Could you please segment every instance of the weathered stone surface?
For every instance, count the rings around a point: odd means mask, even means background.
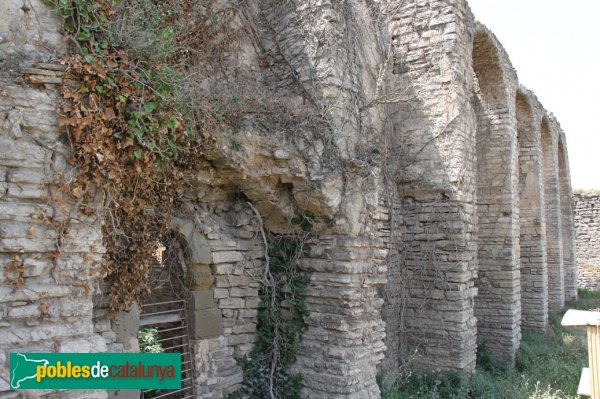
[[[212,257],[212,263],[218,264],[221,263],[230,263],[239,262],[243,260],[243,256],[242,256],[241,252],[235,251],[219,251],[217,252],[213,252]]]
[[[196,310],[189,313],[189,326],[191,333],[191,339],[204,339],[217,337],[222,334],[223,330],[220,310],[216,309],[211,309],[209,310],[206,309],[202,310]]]
[[[126,351],[132,351],[136,346],[136,342],[132,342],[132,338],[137,342],[137,333],[139,329],[140,317],[140,310],[137,304],[133,303],[129,311],[123,311],[116,314],[112,323],[112,330],[116,335],[116,342],[117,342],[123,345]]]
[[[306,238],[312,248],[296,266],[311,273],[307,296],[307,329],[294,371],[304,375],[306,397],[378,398],[380,394],[376,380],[378,373],[391,380],[408,360],[413,371],[474,370],[477,345],[485,345],[496,358],[511,366],[519,346],[521,327],[544,332],[549,313],[576,296],[575,237],[566,141],[559,123],[518,80],[507,54],[491,32],[476,22],[465,1],[449,2],[443,0],[374,2],[359,1],[248,2],[228,8],[229,0],[218,0],[219,7],[244,11],[227,19],[233,30],[251,23],[253,35],[238,35],[230,51],[223,51],[218,70],[200,67],[198,95],[205,97],[221,92],[254,105],[253,113],[242,113],[234,133],[227,127],[213,129],[188,191],[181,194],[171,227],[181,249],[173,270],[155,264],[150,280],[156,290],[148,296],[187,302],[198,393],[204,398],[220,398],[239,387],[244,373],[232,358],[250,353],[256,341],[257,312],[266,263],[263,232],[298,236],[297,217],[304,215],[314,222],[314,234]],[[19,0],[6,0],[0,6],[0,60],[19,60],[15,70],[41,77],[40,84],[26,85],[5,70],[0,71],[0,265],[7,270],[0,288],[0,366],[6,366],[6,354],[14,349],[104,351],[137,351],[138,309],[116,315],[112,322],[107,311],[108,282],[97,284],[104,272],[98,267],[104,251],[99,220],[73,221],[56,258],[57,232],[45,219],[61,212],[49,197],[49,184],[68,176],[67,152],[56,124],[58,67],[45,63],[66,50],[59,34],[60,22],[40,0],[23,7]],[[579,264],[596,262],[595,198],[577,198]],[[589,284],[595,272],[581,265],[580,284]],[[73,393],[74,397],[106,397],[107,393]]]
[[[579,191],[574,193],[575,213],[575,224],[577,263],[578,275],[577,284],[579,288],[585,288],[600,291],[600,193],[593,191]]]
[[[189,310],[194,310],[213,309],[215,304],[212,290],[205,290],[203,291],[190,291],[187,304]]]
[[[192,264],[191,271],[192,289],[194,290],[201,291],[208,290],[212,287],[215,280],[210,267],[208,264]]]

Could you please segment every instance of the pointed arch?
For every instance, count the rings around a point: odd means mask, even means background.
[[[477,80],[480,97],[483,101],[485,107],[491,110],[501,108],[506,108],[507,101],[506,88],[506,84],[500,60],[499,51],[489,33],[484,29],[480,27],[475,34],[473,42],[473,69]]]

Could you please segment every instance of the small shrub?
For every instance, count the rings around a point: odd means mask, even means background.
[[[155,327],[143,327],[138,332],[138,338],[140,346],[140,352],[145,353],[163,353],[164,350],[160,342],[158,342],[158,329]]]

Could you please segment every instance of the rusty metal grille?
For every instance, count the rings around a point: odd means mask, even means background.
[[[183,300],[175,300],[171,301],[143,304],[141,311],[140,322],[140,327],[147,327],[152,326],[158,330],[157,338],[157,342],[160,343],[165,353],[181,353],[181,388],[178,390],[143,390],[140,398],[147,399],[180,399],[195,398],[195,387],[193,382],[194,374],[194,365],[192,357],[187,318],[186,302]]]

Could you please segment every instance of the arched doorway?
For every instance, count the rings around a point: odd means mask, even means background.
[[[194,375],[194,364],[188,324],[188,314],[187,305],[191,290],[192,280],[190,269],[190,249],[184,237],[175,233],[169,233],[157,245],[157,249],[152,260],[152,268],[149,278],[148,293],[141,308],[138,337],[141,352],[158,353],[181,353],[181,388],[177,390],[142,390],[142,398],[163,399],[195,398]]]

